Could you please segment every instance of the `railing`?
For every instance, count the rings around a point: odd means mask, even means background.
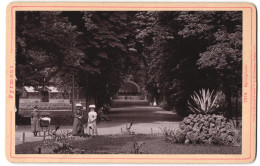
[[[145,100],[145,98],[140,96],[118,96],[117,95],[116,100]]]

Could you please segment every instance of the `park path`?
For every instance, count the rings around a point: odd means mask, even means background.
[[[109,117],[110,121],[102,121],[97,124],[98,130],[98,134],[100,135],[117,134],[121,134],[121,131],[126,129],[126,124],[134,123],[130,129],[136,133],[142,133],[146,134],[153,133],[162,133],[160,128],[165,127],[170,128],[174,128],[178,127],[178,122],[183,119],[175,113],[168,111],[166,111],[159,107],[154,107],[146,105],[132,105],[124,107],[120,106],[119,108],[112,108],[110,112]],[[25,142],[41,141],[44,137],[34,137],[30,129],[30,125],[21,125],[16,127],[16,144],[22,143],[22,136],[24,131],[26,136]],[[62,125],[60,130],[65,130],[72,131],[72,125],[70,126],[66,125]]]

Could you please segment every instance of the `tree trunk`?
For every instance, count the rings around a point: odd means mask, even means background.
[[[95,104],[95,100],[94,97],[88,96],[86,96],[86,107],[88,110],[89,105],[94,104]]]
[[[15,93],[15,103],[16,111],[16,115],[19,115],[19,105],[20,93],[17,91],[15,91],[16,95]]]
[[[225,115],[228,119],[232,119],[232,97],[231,90],[228,79],[224,78],[224,90],[226,105]]]
[[[238,92],[236,88],[236,126],[238,126]]]
[[[89,100],[89,96],[86,96],[86,110],[89,111],[88,108],[90,104]]]
[[[71,102],[72,100],[71,104],[72,102],[72,113],[74,114],[75,103],[74,98],[75,100],[74,95],[75,91],[74,91],[75,89],[74,84],[75,86],[74,79],[74,75],[73,73],[72,84],[72,97]]]

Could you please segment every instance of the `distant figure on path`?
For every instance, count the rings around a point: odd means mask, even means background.
[[[153,105],[153,106],[157,106],[157,104],[156,100],[154,100]]]
[[[83,111],[82,107],[83,108],[81,103],[78,103],[74,106],[76,106],[76,110],[74,116],[73,128],[72,135],[75,136],[82,135],[84,134],[83,121],[82,123],[83,115]]]
[[[37,109],[37,106],[35,106],[32,113],[31,118],[31,129],[35,137],[36,135],[37,137],[37,134],[40,130],[39,115],[39,113]]]
[[[102,121],[102,120],[109,121],[110,120],[106,114],[105,114],[103,110],[104,110],[104,107],[101,107],[98,111],[98,119]]]
[[[97,114],[94,109],[95,109],[95,105],[89,105],[90,111],[88,114],[88,121],[87,130],[88,134],[93,135],[97,135],[97,127],[96,123],[97,119]]]

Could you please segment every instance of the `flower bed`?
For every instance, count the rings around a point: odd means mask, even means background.
[[[233,124],[233,123],[229,121],[224,117],[219,115],[214,115],[216,114],[211,115],[205,114],[207,115],[197,114],[190,114],[189,116],[184,118],[182,122],[180,122],[179,127],[177,130],[170,130],[168,131],[164,130],[166,135],[166,139],[169,141],[176,143],[180,143],[191,144],[189,143],[198,144],[205,144],[228,145],[240,145],[241,143],[241,130],[236,129]]]
[[[92,154],[130,154],[134,153],[134,142],[142,142],[146,143],[142,147],[141,151],[150,154],[233,154],[241,154],[241,147],[227,146],[200,145],[196,144],[195,145],[185,144],[170,144],[165,141],[164,137],[157,135],[148,135],[144,134],[140,135],[136,134],[137,135],[103,135],[92,137],[86,138],[82,138],[78,137],[72,144],[74,149],[72,152],[70,148],[67,152],[68,147],[56,148],[61,146],[57,145],[51,146],[44,145],[44,141],[31,142],[27,142],[23,144],[16,145],[16,149],[15,147],[16,154],[38,154],[38,147],[45,147],[41,149],[42,154],[58,153],[68,153],[66,152],[81,154],[79,153]],[[73,151],[78,148],[80,150]],[[53,149],[57,149],[54,152]]]

